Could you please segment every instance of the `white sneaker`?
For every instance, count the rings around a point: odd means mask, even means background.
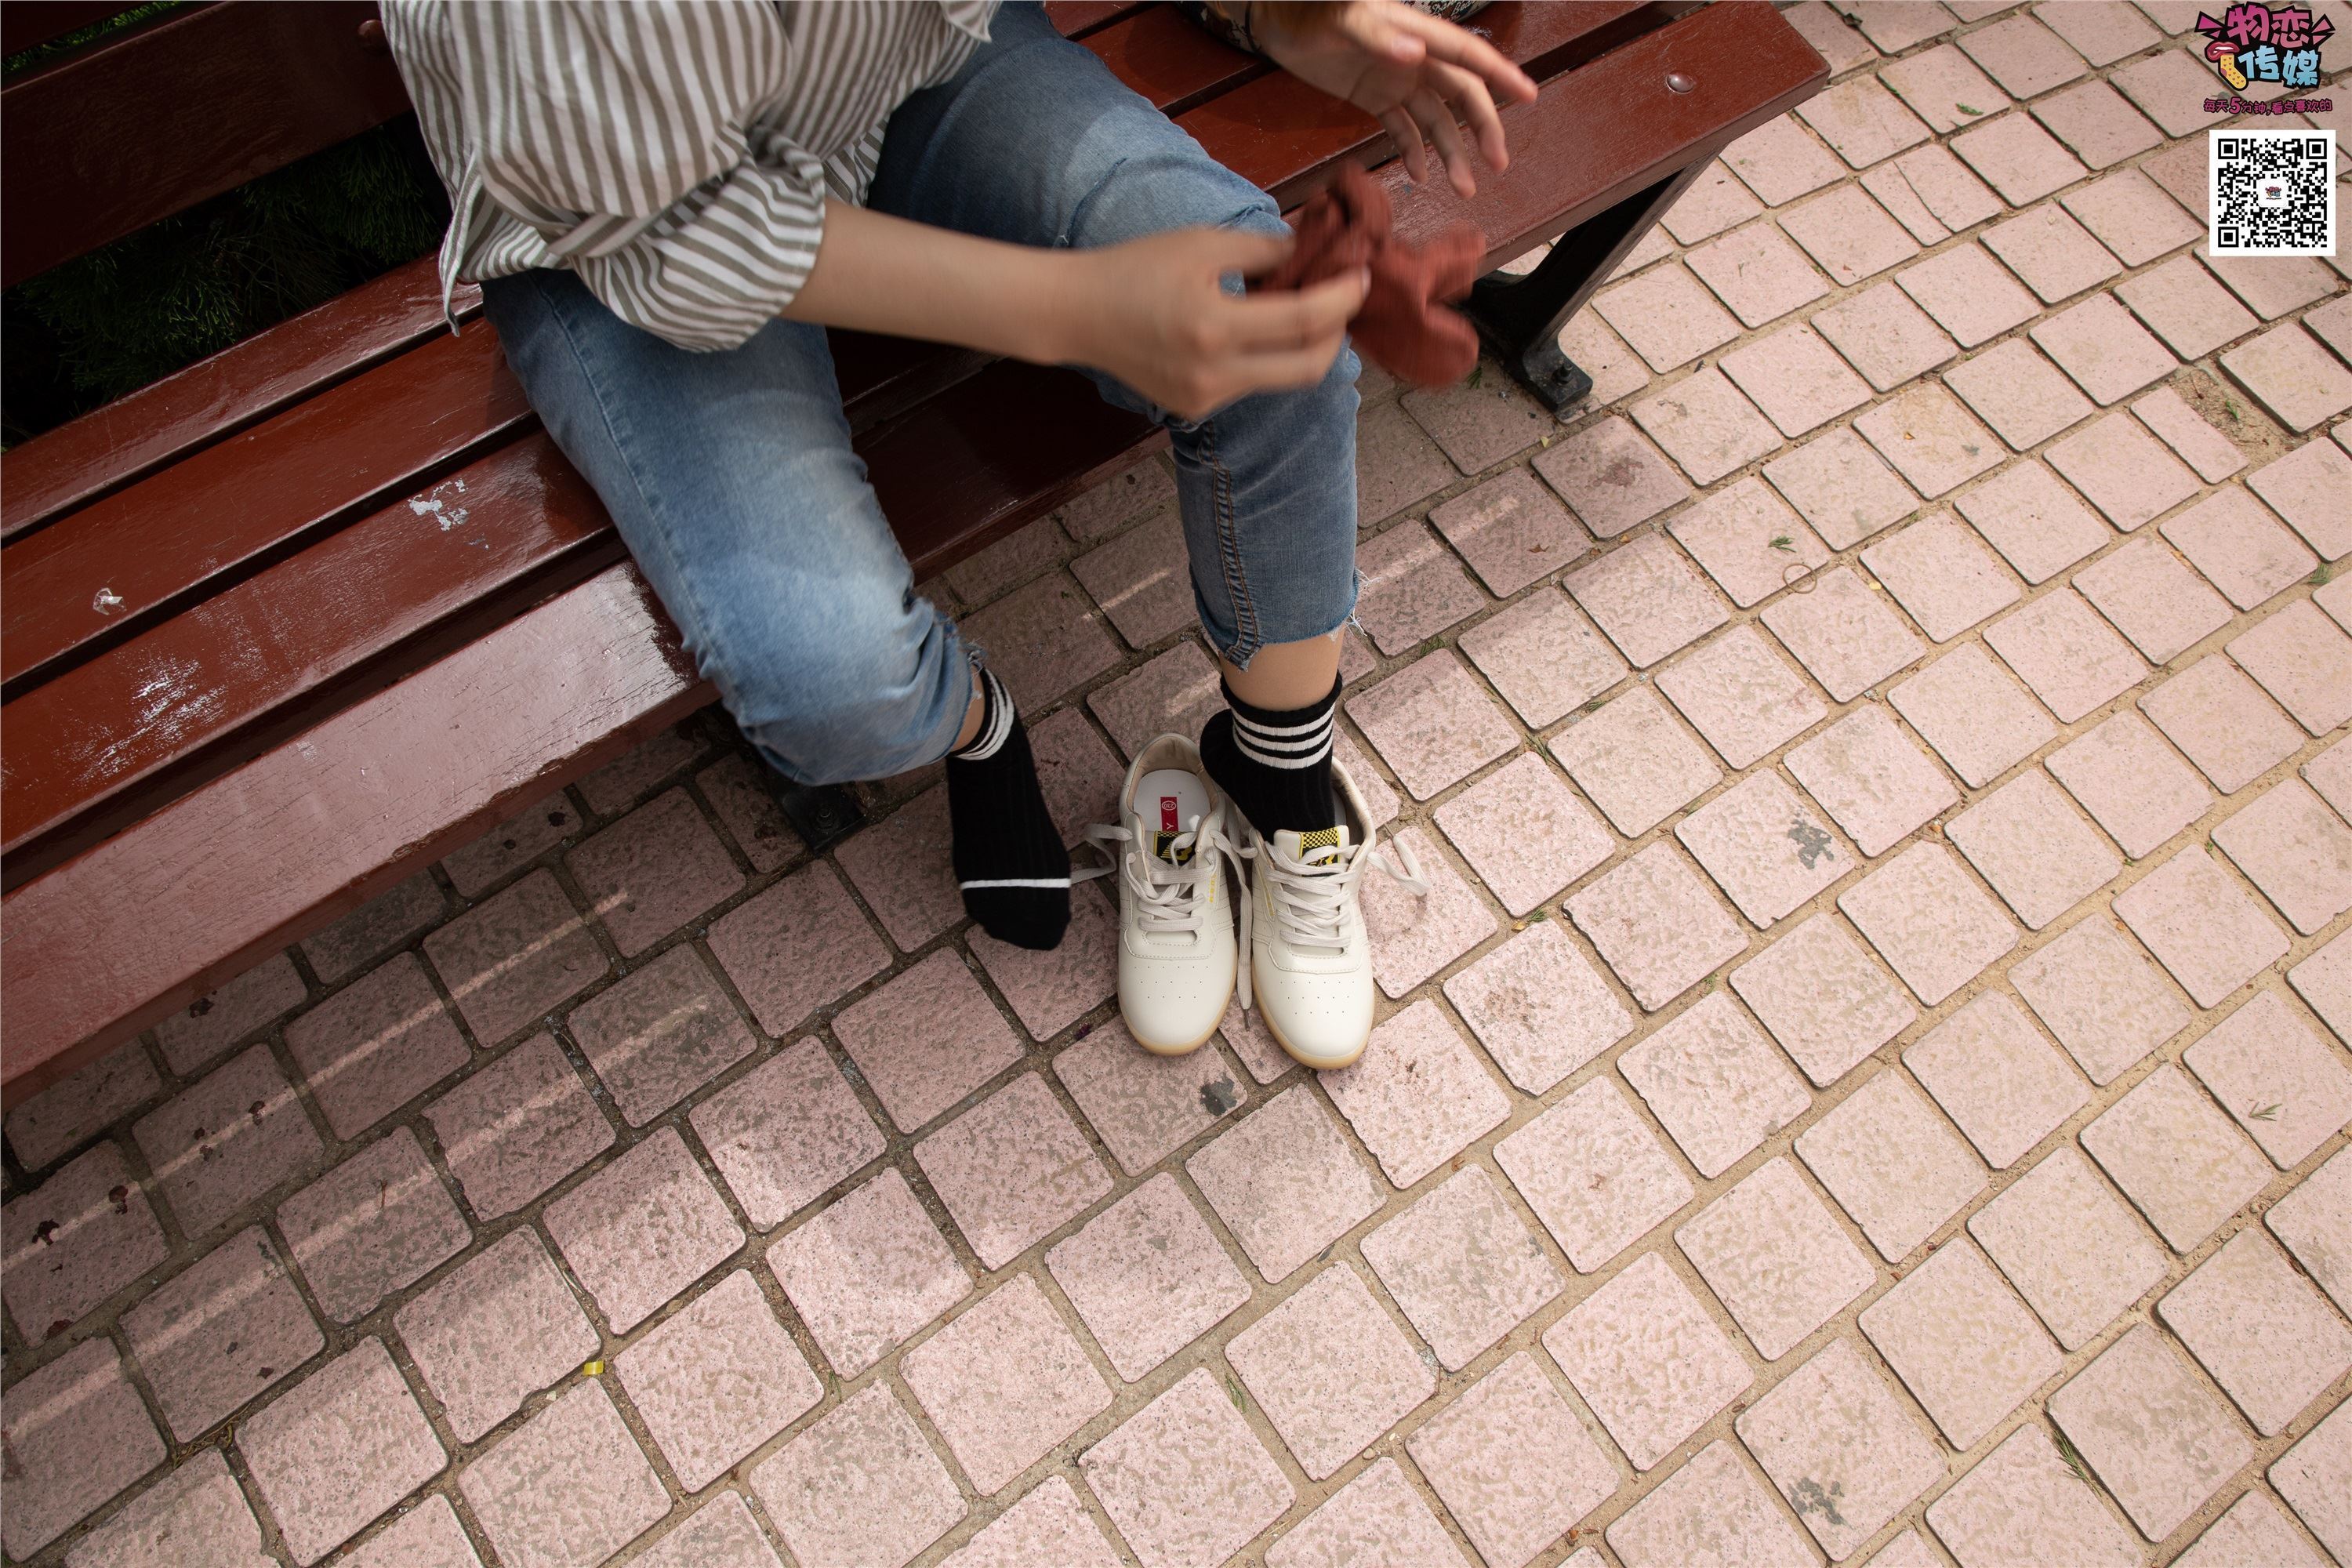
[[[1429,891],[1412,855],[1401,841],[1395,846],[1405,868],[1401,872],[1375,853],[1376,839],[1362,796],[1336,759],[1331,771],[1344,821],[1339,826],[1302,834],[1286,828],[1266,837],[1245,826],[1245,857],[1254,859],[1251,986],[1263,1021],[1278,1044],[1297,1061],[1318,1069],[1345,1068],[1360,1057],[1371,1028],[1375,995],[1370,946],[1358,902],[1358,885],[1368,863],[1373,863],[1418,896]]]
[[[1224,885],[1224,860],[1239,854],[1225,835],[1227,806],[1206,775],[1194,745],[1183,737],[1167,733],[1144,747],[1127,773],[1122,795],[1124,825],[1090,827],[1088,837],[1113,854],[1119,877],[1120,930],[1117,989],[1123,1018],[1135,1041],[1155,1055],[1180,1056],[1197,1048],[1219,1026],[1235,986],[1237,964],[1234,901]]]

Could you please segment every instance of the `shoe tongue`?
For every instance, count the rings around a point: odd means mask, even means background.
[[[1150,831],[1145,841],[1150,853],[1168,863],[1177,865],[1189,865],[1193,858],[1197,847],[1197,840],[1179,845],[1176,841],[1184,836],[1181,833],[1163,830]]]
[[[1296,859],[1309,867],[1335,865],[1342,860],[1350,844],[1349,829],[1345,825],[1303,833],[1288,829],[1277,830],[1274,837],[1277,850],[1286,857]]]

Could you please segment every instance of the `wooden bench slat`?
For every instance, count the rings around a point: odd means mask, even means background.
[[[436,258],[429,254],[15,448],[0,458],[0,542],[12,539],[423,342],[444,330]],[[479,313],[479,290],[461,284],[452,303],[462,319]]]
[[[7,145],[8,177],[0,187],[0,282],[7,286],[408,111],[408,99],[389,52],[362,47],[358,28],[377,16],[373,0],[306,0],[301,4],[233,4],[201,6],[107,38],[0,88],[0,141]]]
[[[565,777],[596,765],[711,700],[640,576],[619,564],[254,760],[10,896],[0,909],[0,986],[9,996],[4,1083],[11,1103],[207,991],[338,912],[348,910],[489,826]]]

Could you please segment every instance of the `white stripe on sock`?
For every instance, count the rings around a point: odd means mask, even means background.
[[[985,720],[982,731],[969,746],[951,754],[958,759],[970,762],[984,761],[995,755],[1009,736],[1015,714],[1011,696],[992,671],[983,668],[980,673],[985,695]]]
[[[1268,725],[1250,719],[1236,710],[1234,714],[1235,726],[1255,735],[1274,739],[1306,736],[1330,729],[1336,710],[1327,707],[1318,717],[1303,724],[1286,727]]]
[[[964,890],[996,889],[1067,889],[1072,885],[1070,877],[1062,878],[984,879],[961,881],[959,885]]]

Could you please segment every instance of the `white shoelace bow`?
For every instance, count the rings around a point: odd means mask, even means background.
[[[1401,840],[1392,841],[1402,870],[1378,853],[1376,834],[1344,852],[1340,860],[1317,865],[1282,853],[1271,837],[1264,837],[1244,855],[1257,859],[1261,873],[1269,879],[1269,899],[1278,927],[1286,940],[1295,945],[1337,951],[1345,946],[1345,910],[1368,863],[1374,865],[1416,897],[1426,896],[1431,889],[1410,847]]]
[[[1131,827],[1100,823],[1087,828],[1087,838],[1103,848],[1114,864],[1073,874],[1076,882],[1120,872],[1124,889],[1134,896],[1139,925],[1155,934],[1202,933],[1211,914],[1202,905],[1220,855],[1234,868],[1240,924],[1237,982],[1244,1011],[1250,1007],[1249,951],[1252,912],[1241,866],[1244,852],[1216,826],[1206,826],[1197,815],[1185,831],[1168,841],[1171,856],[1189,849],[1194,853],[1181,864],[1147,850]]]

